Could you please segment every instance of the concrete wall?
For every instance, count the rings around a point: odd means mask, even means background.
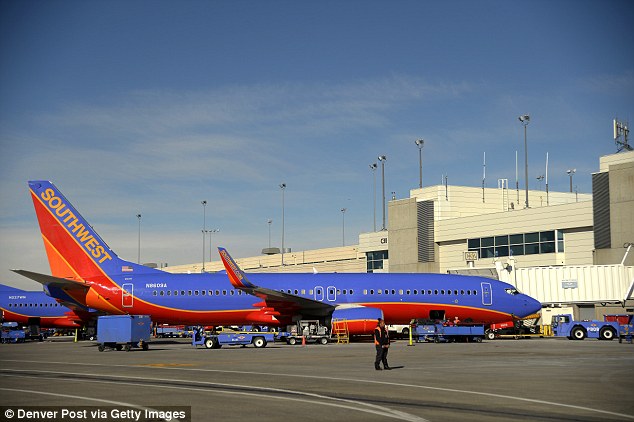
[[[595,264],[616,264],[621,262],[625,252],[623,245],[627,243],[634,243],[634,152],[628,152],[601,157],[600,163],[601,171],[609,171],[610,216],[611,249],[595,249],[594,260]],[[630,253],[625,265],[634,265],[634,253]]]

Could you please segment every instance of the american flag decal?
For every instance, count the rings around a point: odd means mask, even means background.
[[[126,266],[122,266],[122,269],[121,267],[122,272],[131,272],[133,271],[133,267],[132,266],[124,265]]]

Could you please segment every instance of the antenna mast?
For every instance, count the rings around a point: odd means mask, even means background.
[[[629,144],[629,129],[627,123],[623,123],[614,119],[613,122],[613,126],[614,140],[617,147],[617,153],[624,150],[628,151],[632,151],[634,149]]]

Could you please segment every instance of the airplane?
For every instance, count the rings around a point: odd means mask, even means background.
[[[15,322],[20,325],[37,326],[41,328],[81,328],[86,318],[86,315],[75,311],[65,306],[42,291],[27,291],[0,284],[0,309],[3,322]]]
[[[460,320],[488,324],[531,315],[541,309],[541,303],[517,290],[512,285],[488,278],[442,274],[350,273],[261,273],[249,275],[250,282],[224,248],[218,248],[227,273],[174,274],[121,259],[106,243],[53,184],[48,181],[30,181],[29,186],[52,275],[41,274],[23,270],[12,270],[45,285],[50,294],[65,295],[86,306],[112,314],[149,314],[155,323],[194,325],[252,325],[283,326],[301,319],[318,319],[328,325],[333,320],[347,320],[350,335],[371,333],[379,317],[391,324],[407,324],[413,319],[442,319],[458,316]]]

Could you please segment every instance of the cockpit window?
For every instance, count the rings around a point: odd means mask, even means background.
[[[517,295],[521,293],[517,290],[518,289],[513,288],[506,288],[505,291],[508,294],[513,295]]]

